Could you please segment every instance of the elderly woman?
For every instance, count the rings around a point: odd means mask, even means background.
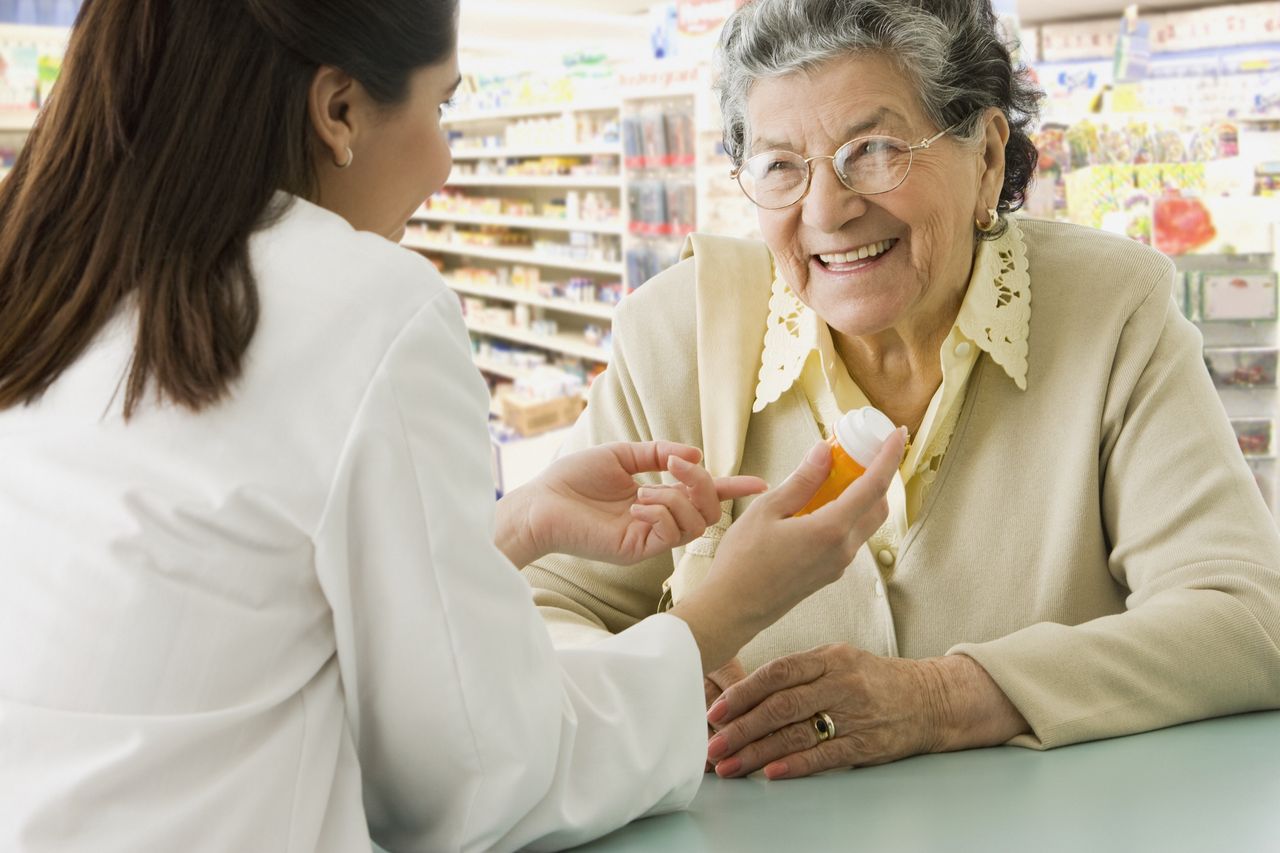
[[[1280,537],[1245,465],[1201,360],[1201,338],[1173,305],[1173,264],[1142,245],[1075,226],[1015,218],[1037,156],[1025,132],[1037,95],[1011,63],[987,0],[755,0],[730,17],[722,38],[720,96],[736,178],[756,207],[767,250],[757,244],[694,237],[692,256],[648,283],[618,311],[614,363],[597,384],[569,446],[660,437],[702,446],[715,474],[744,473],[777,482],[844,410],[874,404],[912,437],[891,493],[889,521],[862,547],[842,578],[760,635],[707,684],[714,735],[707,751],[719,774],[788,778],[927,752],[1000,744],[1043,748],[1152,729],[1194,719],[1280,706]],[[631,569],[554,556],[525,570],[560,643],[589,642],[628,626],[697,586],[723,532],[750,501],[738,500],[702,539]]]

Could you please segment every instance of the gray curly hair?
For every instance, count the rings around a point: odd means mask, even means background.
[[[1006,172],[997,209],[1004,214],[1021,206],[1038,161],[1037,151],[1026,131],[1037,115],[1041,94],[1031,83],[1024,69],[1014,68],[1009,51],[1000,34],[990,0],[753,0],[730,16],[722,32],[717,53],[719,77],[716,85],[725,124],[725,147],[735,165],[741,165],[746,152],[748,95],[755,80],[811,70],[835,58],[871,53],[887,56],[913,81],[925,113],[937,128],[955,127],[951,135],[973,145],[979,144],[985,130],[981,118],[987,107],[1002,110],[1012,130],[1005,148]]]

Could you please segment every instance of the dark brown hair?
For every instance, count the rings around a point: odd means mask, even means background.
[[[450,57],[456,38],[457,0],[87,0],[76,19],[60,81],[0,191],[0,410],[36,401],[79,357],[108,320],[123,308],[136,311],[136,346],[126,384],[125,415],[132,414],[151,384],[160,397],[196,411],[222,400],[238,377],[258,320],[260,303],[247,249],[251,234],[283,211],[269,209],[276,190],[313,197],[317,143],[308,118],[307,94],[317,68],[331,65],[352,74],[377,101],[390,105],[404,101],[412,72]]]

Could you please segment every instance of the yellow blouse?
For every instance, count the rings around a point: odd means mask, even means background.
[[[889,493],[890,515],[885,525],[867,543],[883,568],[893,568],[898,547],[916,517],[941,464],[960,413],[970,373],[981,352],[985,352],[1025,391],[1031,295],[1025,244],[1017,221],[1010,219],[1006,233],[996,240],[979,242],[967,291],[956,319],[940,350],[943,380],[931,400],[921,424],[910,445]],[[780,277],[774,281],[762,363],[753,411],[759,412],[795,385],[807,399],[826,438],[843,412],[871,404],[838,355],[829,329]]]

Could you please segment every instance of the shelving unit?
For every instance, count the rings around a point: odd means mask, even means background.
[[[442,243],[407,236],[401,245],[421,251],[518,264],[525,264],[609,275],[622,275],[623,269],[620,263],[561,257],[524,250]]]
[[[447,280],[445,281],[456,293],[488,299],[529,305],[568,314],[606,321],[612,321],[614,310],[612,304],[577,302],[564,299],[547,298],[517,288],[497,286],[486,286]]]
[[[599,155],[617,154],[619,148],[615,142],[596,144],[552,146],[542,148],[530,147],[457,149],[452,152],[453,161],[467,161],[493,158],[516,159],[554,156],[585,157]]]
[[[600,363],[607,363],[609,359],[608,350],[587,343],[581,336],[569,334],[542,335],[514,327],[496,326],[468,321],[467,326],[470,331],[476,334],[493,337],[574,357],[586,359]]]
[[[462,301],[477,368],[491,380],[495,478],[501,491],[548,464],[563,437],[563,430],[523,438],[502,426],[498,387],[510,382],[522,387],[558,386],[563,375],[567,389],[582,388],[608,364],[614,304],[626,289],[622,242],[626,233],[619,101],[585,99],[571,106],[562,103],[452,114],[441,122],[450,133],[456,167],[444,190],[415,215],[403,244],[430,257]]]
[[[613,175],[569,176],[539,176],[472,175],[468,174],[451,177],[448,183],[448,187],[523,188],[578,189],[600,188],[620,189],[622,185],[622,177]]]
[[[616,221],[601,222],[578,220],[565,220],[542,217],[503,216],[425,211],[414,216],[413,221],[507,227],[531,230],[579,232],[620,235],[626,230],[624,224]]]
[[[510,108],[447,114],[441,121],[441,125],[447,128],[484,123],[507,122],[514,119],[596,112],[615,112],[619,106],[614,100],[601,100],[576,103],[560,103],[536,105],[524,105]]]

